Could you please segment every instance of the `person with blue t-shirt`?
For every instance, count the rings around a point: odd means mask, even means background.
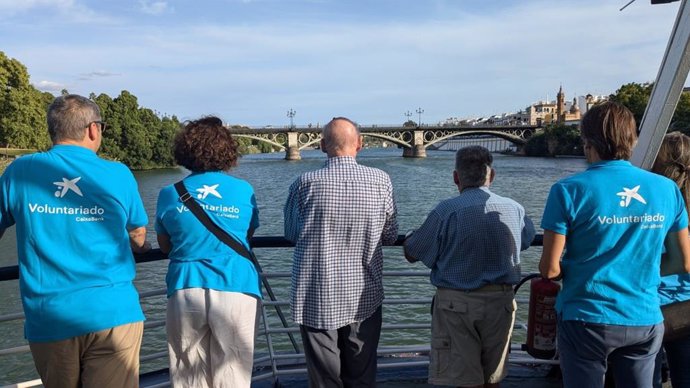
[[[690,137],[679,132],[674,132],[666,135],[662,143],[656,160],[651,171],[672,179],[678,186],[685,200],[686,208],[690,203]],[[663,345],[668,363],[671,380],[674,388],[690,388],[690,335],[670,341],[665,341]],[[661,278],[661,283],[659,291],[661,306],[690,300],[690,273],[665,276]],[[654,386],[658,388],[662,386],[661,370],[662,356],[663,352],[660,352],[656,362]]]
[[[636,167],[628,162],[637,139],[635,120],[631,112],[621,104],[606,102],[591,108],[582,119],[581,130],[586,158],[590,164],[586,171],[561,180],[551,187],[540,226],[544,229],[544,246],[539,268],[543,277],[551,279],[562,277],[563,286],[555,304],[558,315],[558,346],[565,387],[603,387],[608,358],[612,364],[616,385],[622,387],[651,387],[655,357],[660,348],[664,330],[659,302],[660,260],[666,236],[682,251],[686,270],[690,270],[690,242],[688,238],[688,218],[682,195],[672,180]]]
[[[0,236],[9,226],[16,225],[16,229],[21,298],[25,315],[25,332],[37,370],[45,387],[138,387],[139,356],[144,320],[137,291],[133,284],[136,270],[132,252],[142,253],[150,249],[146,236],[147,217],[133,174],[123,164],[102,159],[97,156],[105,128],[99,108],[93,101],[78,95],[65,95],[55,99],[48,109],[47,117],[48,129],[53,145],[49,151],[23,156],[11,163],[0,178]]]
[[[155,226],[161,251],[168,253],[170,261],[166,278],[168,300],[166,325],[170,364],[171,386],[176,387],[250,387],[252,373],[255,325],[259,304],[262,297],[257,269],[251,261],[237,253],[208,230],[183,203],[173,185],[163,187],[158,198]],[[192,172],[183,181],[185,187],[213,222],[249,249],[249,240],[259,225],[258,211],[252,186],[245,181],[224,173],[236,165],[239,156],[238,145],[220,119],[215,117],[205,117],[187,123],[174,139],[174,156],[177,163]]]

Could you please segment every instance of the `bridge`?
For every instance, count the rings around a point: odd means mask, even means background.
[[[525,125],[499,125],[483,124],[477,125],[442,126],[381,126],[375,125],[359,127],[362,136],[376,138],[395,144],[403,149],[403,157],[426,158],[426,149],[437,143],[457,136],[476,135],[490,135],[507,140],[521,148],[532,135],[543,129],[539,126]],[[233,127],[229,128],[234,136],[247,138],[265,142],[286,151],[286,160],[301,160],[300,151],[307,148],[318,147],[321,139],[321,127],[274,127],[268,126],[266,127]]]

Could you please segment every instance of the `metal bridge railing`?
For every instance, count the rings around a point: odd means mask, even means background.
[[[276,383],[280,376],[306,373],[304,366],[304,355],[296,342],[285,338],[300,332],[296,325],[290,325],[271,316],[272,311],[282,314],[283,308],[289,308],[289,302],[272,297],[263,301],[261,313],[261,324],[257,333],[257,341],[263,336],[264,343],[257,342],[256,349],[264,352],[255,352],[253,382],[271,379]],[[382,369],[428,366],[428,355],[430,348],[429,343],[422,345],[409,345],[379,346],[378,353],[380,357],[378,368]],[[405,330],[430,330],[430,316],[427,320],[411,323],[385,322],[382,327],[382,335],[387,332]],[[537,360],[526,354],[520,344],[511,344],[511,362],[531,364],[558,364],[556,360]],[[281,237],[254,237],[252,241],[253,248],[288,248],[294,245]],[[383,302],[384,306],[429,306],[432,298],[404,298],[386,297]],[[384,279],[401,277],[405,278],[428,277],[430,271],[405,271],[393,270],[383,272]],[[168,259],[159,250],[155,249],[143,255],[136,255],[137,264]],[[17,266],[0,268],[0,281],[19,279]],[[262,272],[261,276],[265,280],[264,287],[269,283],[269,279],[290,279],[291,273],[284,272]],[[3,356],[29,352],[28,344],[0,350],[0,364]],[[140,300],[166,295],[166,288],[158,288],[140,292]],[[143,365],[150,361],[167,357],[167,351],[161,351],[141,356],[140,360]],[[0,324],[24,319],[24,313],[19,312],[0,315]],[[154,319],[145,321],[144,329],[148,330],[165,326],[165,319]],[[39,379],[15,385],[25,387],[41,385]],[[514,331],[526,330],[526,323],[516,320]],[[532,246],[542,246],[542,236],[538,235]],[[404,238],[401,234],[392,246],[401,246]],[[517,298],[518,304],[526,304],[527,298]],[[147,387],[162,387],[168,385],[158,383]],[[276,349],[280,348],[291,348],[290,352]]]

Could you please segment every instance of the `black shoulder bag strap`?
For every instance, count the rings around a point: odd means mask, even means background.
[[[240,255],[256,264],[256,260],[252,252],[246,249],[244,245],[239,242],[216,224],[210,218],[193,197],[187,190],[184,185],[183,181],[178,181],[174,186],[178,194],[180,199],[183,203],[196,217],[205,227],[221,241],[230,247]]]
[[[263,273],[261,266],[252,251],[246,249],[242,244],[213,222],[184,186],[183,181],[178,181],[174,186],[180,199],[185,205],[209,231],[217,237],[221,241],[230,247],[243,257],[251,261],[254,265],[259,273]],[[277,300],[267,279],[260,275],[259,277],[265,288],[267,293],[272,301],[277,301]],[[282,323],[285,328],[289,327],[288,323],[279,305],[276,305],[275,308]],[[291,332],[287,332],[296,351],[299,349],[297,342]]]

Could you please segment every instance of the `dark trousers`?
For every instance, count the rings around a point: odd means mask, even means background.
[[[690,388],[690,336],[664,343],[663,347],[665,351],[670,374],[671,381],[673,388]],[[658,388],[662,387],[661,364],[663,359],[661,350],[656,360],[655,371],[655,381],[654,388]]]
[[[376,387],[377,351],[382,321],[382,311],[381,306],[368,318],[360,322],[356,322],[334,330],[321,330],[302,325],[300,329],[306,358],[310,388],[337,388]]]
[[[607,367],[607,360],[611,362],[615,381],[617,387],[652,388],[655,358],[660,348],[664,330],[663,324],[644,326],[627,326],[596,324],[577,321],[568,321],[558,320],[558,344],[560,355],[560,362],[563,375],[563,384],[565,388],[578,387],[597,388],[604,387],[605,374]]]

